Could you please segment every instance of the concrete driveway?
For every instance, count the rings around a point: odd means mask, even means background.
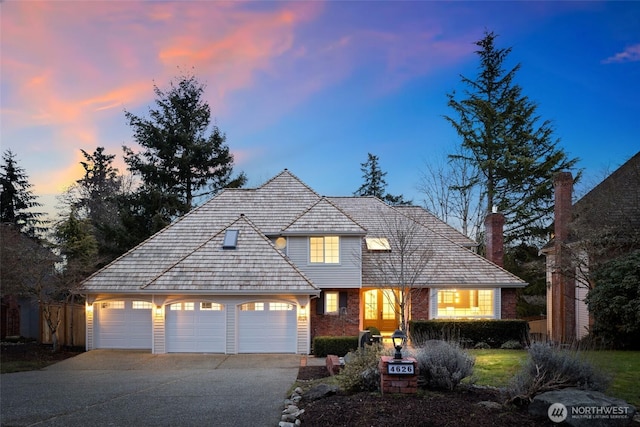
[[[0,409],[2,426],[167,426],[277,426],[287,392],[296,379],[301,357],[297,355],[270,355],[154,354],[138,351],[94,350],[50,366],[43,370],[1,375],[0,380]]]

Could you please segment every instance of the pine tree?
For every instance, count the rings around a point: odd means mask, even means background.
[[[391,205],[404,205],[411,204],[411,201],[405,201],[402,195],[395,196],[385,192],[387,183],[384,177],[388,174],[382,171],[379,165],[379,157],[368,152],[368,158],[366,162],[361,164],[362,175],[364,182],[354,194],[358,196],[373,196],[382,200]]]
[[[15,225],[19,231],[33,237],[45,232],[47,221],[43,219],[44,213],[33,211],[34,208],[38,208],[42,206],[37,200],[37,196],[35,196],[31,190],[32,185],[24,169],[18,165],[15,158],[16,156],[10,149],[4,152],[2,157],[3,163],[0,167],[0,184],[1,188],[0,199],[0,218],[2,223],[9,223]]]
[[[448,106],[453,109],[458,117],[444,116],[462,139],[462,154],[451,155],[451,158],[471,161],[481,173],[479,181],[486,201],[485,212],[490,211],[494,206],[506,216],[505,238],[507,242],[544,239],[548,231],[547,226],[553,207],[553,191],[552,178],[558,171],[572,169],[578,159],[569,159],[564,151],[558,147],[559,140],[553,136],[553,128],[549,120],[541,121],[537,113],[537,105],[522,93],[522,88],[514,82],[520,63],[507,71],[503,68],[512,48],[497,48],[495,44],[496,34],[488,31],[483,39],[475,43],[480,49],[476,52],[480,59],[480,70],[475,80],[460,76],[467,88],[462,99],[458,99],[455,92],[448,94]]]
[[[148,218],[156,218],[151,221],[159,223],[155,227],[189,211],[200,197],[214,195],[224,187],[241,187],[247,179],[243,173],[232,179],[234,157],[226,144],[226,137],[217,126],[211,126],[211,114],[209,105],[203,100],[204,86],[198,82],[194,76],[184,76],[172,82],[168,91],[164,91],[154,85],[156,108],[149,111],[149,118],[140,117],[128,112],[124,113],[134,131],[134,139],[143,148],[142,152],[137,153],[125,146],[125,159],[130,171],[139,176],[143,183],[141,190],[145,200],[152,200],[155,204],[145,206]]]

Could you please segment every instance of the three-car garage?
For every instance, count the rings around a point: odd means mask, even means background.
[[[219,302],[198,300],[174,302],[158,305],[149,302],[129,299],[96,302],[92,304],[92,328],[94,340],[93,348],[114,349],[149,349],[156,353],[298,353],[298,329],[297,304],[279,300],[263,300],[239,303],[235,302]]]

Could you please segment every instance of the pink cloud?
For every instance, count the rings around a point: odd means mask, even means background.
[[[635,62],[640,61],[640,44],[636,44],[628,47],[623,51],[616,54],[602,61],[603,64],[618,63]]]

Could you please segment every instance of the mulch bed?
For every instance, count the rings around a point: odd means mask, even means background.
[[[457,427],[461,426],[488,427],[502,426],[533,427],[543,427],[556,425],[547,419],[535,419],[527,413],[526,408],[506,408],[499,410],[492,410],[476,405],[481,401],[490,401],[503,402],[503,397],[495,390],[483,388],[460,387],[454,392],[422,392],[417,395],[383,395],[371,392],[363,392],[351,394],[341,393],[311,402],[302,401],[299,406],[306,411],[300,418],[303,427],[355,427],[392,426]],[[306,366],[299,369],[298,380],[307,381],[323,378],[329,375],[325,366]]]

